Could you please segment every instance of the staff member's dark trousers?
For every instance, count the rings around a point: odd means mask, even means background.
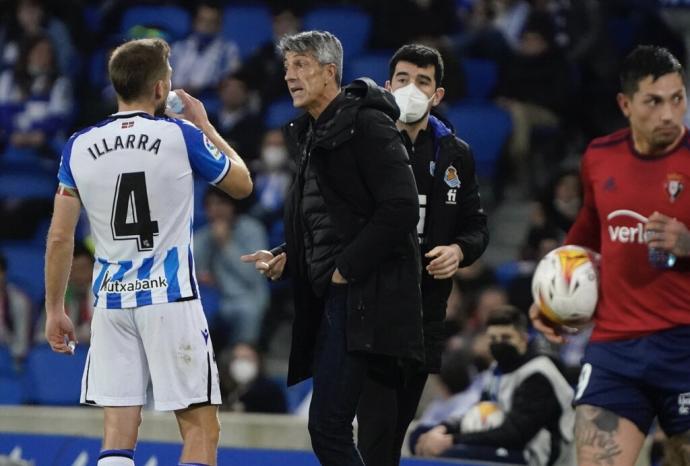
[[[328,294],[315,348],[313,375],[313,393],[310,408],[308,425],[313,449],[321,464],[325,466],[364,466],[363,461],[354,443],[352,422],[355,416],[363,384],[366,378],[368,363],[364,355],[347,352],[346,328],[347,306],[347,286],[331,284]]]
[[[418,372],[407,376],[405,382],[391,381],[387,383],[382,378],[369,376],[365,381],[357,411],[358,427],[358,447],[367,466],[399,466],[401,450],[409,423],[414,419],[418,404],[428,376],[427,372]]]

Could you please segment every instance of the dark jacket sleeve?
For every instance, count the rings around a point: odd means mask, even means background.
[[[463,260],[459,267],[465,267],[470,265],[480,257],[488,245],[489,235],[487,224],[487,217],[481,206],[478,182],[476,175],[474,158],[470,148],[466,148],[463,154],[464,187],[461,191],[460,205],[458,210],[457,229],[454,240],[460,247],[463,253]]]
[[[454,433],[454,443],[498,446],[510,449],[523,449],[539,430],[558,421],[561,414],[561,407],[551,385],[546,377],[542,374],[534,374],[526,379],[514,392],[511,410],[506,414],[504,422],[499,427],[482,432],[466,433]]]
[[[415,182],[405,147],[392,119],[379,111],[365,108],[358,114],[355,139],[357,162],[361,176],[373,199],[374,205],[373,214],[357,235],[336,259],[336,265],[343,276],[350,281],[358,281],[367,277],[381,262],[416,226],[419,214],[418,196]]]

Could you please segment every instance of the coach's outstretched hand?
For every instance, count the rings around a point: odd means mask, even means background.
[[[69,342],[77,343],[73,325],[70,318],[63,312],[61,313],[47,313],[45,332],[45,336],[52,350],[56,352],[74,355],[74,347],[70,347]]]
[[[264,250],[260,250],[250,254],[244,255],[239,258],[244,262],[254,263],[256,268],[261,274],[266,276],[272,280],[278,280],[282,275],[287,259],[287,254],[284,252],[274,257],[270,251]]]

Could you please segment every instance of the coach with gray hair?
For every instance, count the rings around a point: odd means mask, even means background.
[[[354,444],[352,425],[364,380],[368,375],[392,385],[404,383],[407,375],[424,360],[419,269],[421,268],[416,233],[419,211],[417,191],[406,150],[395,125],[399,112],[393,96],[368,79],[359,79],[341,89],[342,65],[342,47],[339,40],[329,32],[310,31],[284,37],[279,44],[285,62],[285,79],[295,106],[307,113],[283,127],[288,148],[300,167],[285,206],[286,243],[272,251],[259,251],[242,257],[271,279],[279,278],[285,269],[293,281],[296,308],[288,381],[291,385],[313,375],[314,388],[309,418],[309,429],[314,450],[321,463],[330,466],[364,464]]]

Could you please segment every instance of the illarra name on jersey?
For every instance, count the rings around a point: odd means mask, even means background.
[[[108,143],[107,138],[102,138],[100,142],[96,142],[86,149],[94,160],[116,150],[133,149],[143,150],[157,154],[160,148],[161,139],[157,138],[153,138],[146,134],[137,134],[139,135],[130,134],[124,138],[118,135]],[[148,144],[151,138],[152,143]]]

